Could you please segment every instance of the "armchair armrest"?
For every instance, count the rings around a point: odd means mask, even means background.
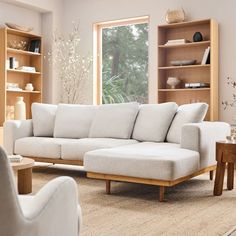
[[[16,140],[20,138],[33,136],[33,129],[32,120],[8,120],[10,121],[6,121],[3,126],[3,144],[8,154],[14,154],[14,144]]]
[[[47,183],[35,196],[23,196],[20,202],[25,201],[21,206],[24,213],[24,217],[29,221],[33,223],[38,225],[38,235],[78,235],[81,224],[81,209],[78,203],[77,185],[73,179],[69,177],[59,177]]]
[[[215,163],[215,142],[219,140],[225,140],[225,136],[230,135],[230,126],[228,123],[222,122],[202,122],[200,123],[190,123],[183,126],[181,132],[181,142],[180,144],[181,148],[189,149],[191,150],[198,151],[200,154],[200,167],[202,168],[216,164]]]

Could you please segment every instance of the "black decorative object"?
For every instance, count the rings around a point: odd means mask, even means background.
[[[10,63],[9,61],[10,65],[9,68],[11,69],[15,69],[15,64],[16,58],[14,57],[9,57],[9,59]]]
[[[203,37],[201,33],[199,32],[195,32],[193,36],[193,42],[198,42],[203,41]]]
[[[41,47],[40,43],[41,44],[40,40],[31,40],[30,42],[29,51],[37,53],[40,53],[40,45]]]

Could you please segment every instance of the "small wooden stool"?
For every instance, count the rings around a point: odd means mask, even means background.
[[[32,192],[32,168],[34,165],[34,160],[29,158],[23,158],[21,162],[12,162],[11,165],[12,169],[17,172],[17,174],[18,190],[19,194],[28,194]]]
[[[226,164],[227,162],[227,188],[228,190],[232,190],[234,186],[234,163],[236,163],[236,144],[232,143],[228,143],[224,141],[220,141],[216,142],[216,157],[217,165],[215,181],[214,188],[214,196],[218,196],[222,195],[224,176]]]

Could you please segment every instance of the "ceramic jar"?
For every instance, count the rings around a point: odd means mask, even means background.
[[[33,91],[34,89],[33,85],[31,84],[33,83],[27,83],[25,87],[25,90],[28,91]]]
[[[181,80],[176,77],[168,77],[167,82],[167,84],[172,88],[170,89],[175,89],[177,85],[179,85],[181,82]]]
[[[18,97],[17,96],[16,101],[14,108],[14,119],[17,120],[25,120],[26,118],[26,106],[24,100],[23,102],[23,97]]]

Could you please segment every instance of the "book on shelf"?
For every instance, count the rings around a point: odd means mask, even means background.
[[[210,87],[210,83],[194,82],[196,83],[185,83],[185,88],[209,88]]]
[[[18,67],[17,70],[28,72],[30,72],[35,73],[36,71],[35,67],[25,66],[20,66],[22,67]]]
[[[181,44],[179,45],[189,43],[190,41],[186,39],[176,39],[174,40],[169,40],[164,44],[167,45],[178,45]]]
[[[210,46],[207,46],[209,47],[205,49],[202,60],[201,64],[203,65],[208,64],[210,64]]]
[[[23,157],[19,155],[8,155],[8,158],[10,162],[17,162],[17,163],[22,161]]]

